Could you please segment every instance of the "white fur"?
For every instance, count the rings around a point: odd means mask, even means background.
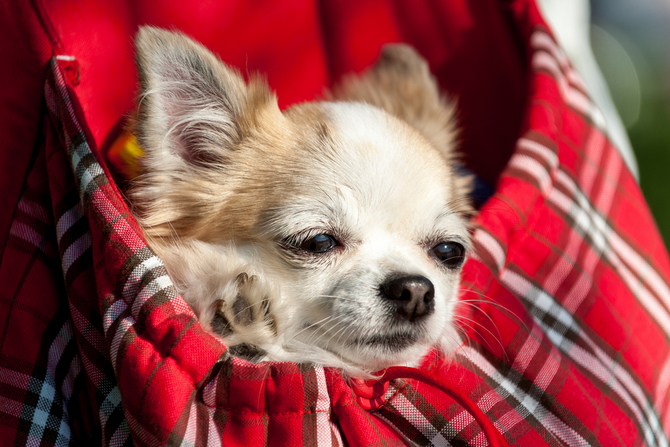
[[[182,36],[145,28],[138,41],[140,73],[147,73],[137,125],[146,156],[142,164],[145,172],[130,189],[131,203],[152,247],[163,260],[180,293],[199,315],[202,325],[212,330],[215,313],[224,316],[232,332],[223,335],[230,346],[249,344],[263,350],[265,359],[315,363],[342,368],[346,374],[361,376],[391,365],[416,365],[432,346],[448,355],[458,343],[453,317],[461,268],[445,268],[430,251],[441,242],[456,242],[467,247],[469,239],[463,186],[446,160],[451,160],[453,122],[430,124],[449,139],[437,149],[432,137],[418,133],[413,126],[372,105],[355,102],[327,102],[297,106],[280,115],[273,98],[250,102],[238,77],[204,49]],[[399,318],[379,289],[393,275],[420,275],[434,284],[434,311],[415,321]],[[180,95],[197,94],[197,100],[175,96],[172,88],[184,79],[163,80],[170,76],[212,82],[182,66],[172,70],[169,65],[192,57],[216,66],[210,71],[224,74],[203,91],[224,91],[227,99],[208,106],[197,84],[180,90]],[[338,247],[318,255],[297,248],[301,241],[322,233],[335,236]],[[217,161],[205,165],[189,161],[189,151],[202,151]],[[403,347],[389,344],[389,340],[412,340]],[[403,52],[404,63],[417,56]],[[201,122],[220,124],[206,125],[199,136]],[[442,115],[452,116],[451,108]]]

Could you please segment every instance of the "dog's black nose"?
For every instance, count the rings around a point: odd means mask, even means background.
[[[386,281],[381,287],[382,296],[390,301],[396,306],[398,314],[411,321],[430,314],[434,308],[434,295],[435,291],[432,282],[423,276],[415,275],[413,276],[395,276]]]

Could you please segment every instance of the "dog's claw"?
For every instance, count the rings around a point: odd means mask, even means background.
[[[237,287],[240,288],[246,284],[249,279],[248,273],[244,272],[243,272],[236,276],[235,282]]]

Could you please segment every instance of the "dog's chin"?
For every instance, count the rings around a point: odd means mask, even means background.
[[[422,358],[436,342],[432,340],[427,340],[416,331],[402,330],[350,338],[337,346],[329,347],[336,355],[344,360],[368,371],[373,372],[395,365],[418,366]]]
[[[370,339],[368,345],[362,345],[343,348],[338,354],[342,358],[355,365],[372,373],[393,366],[408,366],[415,367],[419,365],[422,359],[432,346],[430,344],[405,342],[403,347],[400,347],[395,336],[387,339],[381,338]]]

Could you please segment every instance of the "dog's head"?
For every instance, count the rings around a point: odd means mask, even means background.
[[[138,64],[142,86],[136,130],[140,144],[146,153],[141,163],[145,173],[130,191],[138,219],[154,245],[193,241],[226,248],[278,288],[274,311],[282,313],[279,330],[286,348],[295,350],[306,345],[316,345],[346,361],[372,370],[394,364],[415,363],[430,346],[453,347],[457,340],[452,320],[461,269],[469,239],[467,224],[467,181],[453,172],[453,109],[441,98],[424,60],[406,46],[387,47],[376,66],[363,76],[346,80],[333,101],[301,104],[282,112],[264,80],[252,78],[248,83],[200,45],[181,35],[144,27],[138,39]]]

